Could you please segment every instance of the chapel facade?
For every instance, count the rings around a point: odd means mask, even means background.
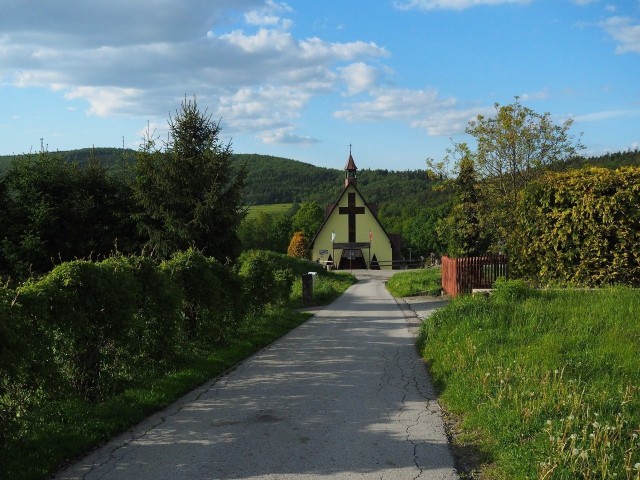
[[[332,268],[341,269],[392,269],[395,261],[400,260],[400,234],[388,234],[377,218],[377,205],[367,203],[357,188],[357,168],[350,152],[345,169],[344,189],[335,203],[326,207],[324,221],[311,242],[312,259]]]

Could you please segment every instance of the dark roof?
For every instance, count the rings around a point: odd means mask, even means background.
[[[352,155],[350,153],[348,161],[344,169],[348,171],[357,170],[357,168],[353,159]]]

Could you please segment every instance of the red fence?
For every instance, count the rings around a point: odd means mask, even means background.
[[[452,297],[465,293],[471,293],[472,289],[483,289],[491,288],[495,280],[500,277],[508,277],[508,259],[506,255],[494,255],[488,256],[457,258],[442,257],[442,287],[444,291]]]

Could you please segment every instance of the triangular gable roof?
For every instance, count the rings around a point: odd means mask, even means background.
[[[386,230],[379,220],[377,216],[366,201],[363,196],[360,192],[355,184],[351,183],[345,187],[340,195],[336,201],[332,206],[331,210],[327,213],[323,222],[311,241],[310,246],[313,246],[317,237],[322,230],[335,209],[336,209],[345,193],[349,187],[353,187],[356,191],[364,203],[371,213],[378,224],[380,226],[390,242],[393,243],[390,235]]]

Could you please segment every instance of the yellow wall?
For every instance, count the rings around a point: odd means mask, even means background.
[[[375,254],[379,262],[389,262],[389,266],[382,266],[383,269],[391,269],[392,253],[391,243],[386,234],[354,187],[350,185],[340,199],[315,240],[312,251],[312,260],[320,259],[324,261],[328,258],[327,254],[320,256],[320,250],[327,250],[332,256],[336,267],[343,252],[339,249],[332,250],[331,231],[336,233],[335,243],[348,243],[348,215],[339,215],[339,207],[348,207],[348,192],[356,192],[356,207],[365,207],[365,213],[356,215],[356,242],[369,242],[369,230],[373,235],[370,256],[367,249],[362,249],[365,261],[369,266],[369,258]]]

